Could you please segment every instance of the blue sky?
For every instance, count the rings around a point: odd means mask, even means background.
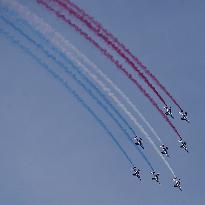
[[[130,166],[116,148],[106,133],[80,104],[57,82],[50,77],[35,61],[5,39],[0,37],[1,66],[0,71],[0,113],[1,141],[0,146],[1,178],[0,203],[5,204],[97,204],[160,204],[164,203],[180,205],[184,202],[188,205],[204,203],[204,179],[203,174],[205,170],[203,157],[204,133],[203,120],[204,112],[203,108],[205,95],[203,91],[204,85],[205,46],[203,22],[205,5],[203,1],[128,1],[122,1],[96,0],[74,1],[102,23],[107,29],[113,33],[133,51],[149,68],[171,92],[189,114],[191,123],[187,124],[177,119],[174,122],[190,146],[189,155],[179,149],[176,136],[143,95],[109,62],[95,49],[69,27],[49,14],[33,1],[19,0],[48,21],[109,75],[115,83],[124,82],[119,85],[136,104],[169,146],[171,157],[169,161],[182,181],[183,185],[183,193],[172,188],[171,175],[154,151],[148,146],[146,153],[156,169],[161,173],[162,185],[157,185],[150,180],[149,169],[138,153],[132,152],[127,142],[122,140],[123,144],[130,152],[135,160],[136,166],[142,170],[143,181],[141,182],[131,176]],[[70,84],[77,90],[106,122],[117,138],[123,138],[123,134],[110,119],[82,90],[69,80]],[[174,108],[174,113],[176,117],[178,110]],[[5,28],[1,21],[1,28]]]

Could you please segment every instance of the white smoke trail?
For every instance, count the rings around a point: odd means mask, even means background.
[[[151,144],[155,150],[159,155],[165,164],[174,176],[175,176],[174,172],[167,160],[163,156],[158,148],[149,135],[139,123],[133,115],[127,108],[103,82],[92,72],[88,69],[91,68],[101,76],[105,81],[111,85],[111,86],[125,101],[138,115],[148,127],[161,144],[162,142],[159,136],[154,129],[132,102],[108,77],[104,74],[100,68],[99,68],[84,55],[59,33],[57,32],[48,24],[41,18],[36,15],[26,8],[26,7],[15,1],[1,0],[3,2],[7,4],[18,13],[32,26],[41,33],[49,40],[59,49],[72,61],[76,64],[96,82],[107,95],[111,97],[114,102],[120,107],[129,118],[140,130]],[[84,64],[87,63],[88,67]]]

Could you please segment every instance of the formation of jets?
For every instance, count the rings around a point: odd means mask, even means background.
[[[142,138],[138,138],[137,136],[135,137],[134,138],[134,143],[138,146],[139,146],[143,149],[144,149],[143,142],[142,143]],[[181,184],[181,183],[180,179],[176,179],[178,178],[176,177],[173,178],[174,183],[174,187],[175,187],[182,191]],[[163,144],[160,146],[161,150],[161,154],[166,155],[168,158],[169,156],[168,151],[168,147],[165,145]],[[154,171],[151,172],[152,176],[152,180],[153,180],[160,184],[159,176],[160,174]],[[181,120],[186,121],[189,123],[190,122],[187,116],[187,112],[184,112],[182,109],[179,113],[181,116]],[[173,116],[171,107],[166,106],[165,108],[164,106],[165,111],[165,115],[169,116],[174,119],[174,116]],[[140,170],[135,167],[133,167],[133,171],[132,175],[135,176],[141,181]],[[187,153],[189,152],[187,147],[187,143],[181,139],[180,141],[179,139],[180,145],[181,143],[180,148],[184,149]]]
[[[133,174],[131,175],[136,176],[141,182],[140,169],[137,169],[136,167],[133,167]],[[157,173],[154,171],[150,173],[154,176],[152,176],[152,180],[154,180],[160,184],[159,177],[159,173]]]
[[[160,146],[161,150],[161,154],[166,155],[168,158],[169,156],[168,151],[168,147],[165,145],[163,144]],[[134,139],[134,143],[138,146],[140,146],[143,150],[144,148],[142,141],[142,138],[139,138],[135,137]],[[180,148],[184,149],[187,153],[189,152],[187,147],[187,143],[185,141],[181,140],[178,141],[181,143]]]
[[[186,111],[185,113],[182,109],[179,113],[181,116],[181,120],[185,121],[189,123],[190,123],[190,122],[187,116],[188,115]],[[164,107],[165,111],[165,115],[171,116],[174,120],[174,116],[173,118],[171,107],[166,106]],[[179,142],[181,143],[180,148],[184,149],[188,154],[187,143],[181,139]],[[160,153],[168,155],[165,153],[167,153],[168,147],[167,148],[166,146],[167,150],[165,148],[164,145],[160,146],[161,148],[162,146],[163,151]]]
[[[187,116],[188,115],[186,111],[185,113],[182,109],[179,113],[181,116],[181,120],[187,121],[189,123],[190,122]],[[165,115],[170,116],[174,119],[172,112],[172,111],[171,107],[166,106],[164,107],[165,111]]]
[[[178,178],[176,177],[173,178],[174,183],[174,187],[177,188],[182,191],[181,184],[181,183],[180,179],[176,179]],[[137,169],[136,167],[133,167],[133,174],[131,175],[136,176],[141,182],[140,169]],[[153,180],[160,184],[159,177],[160,174],[155,172],[154,170],[152,173],[151,171],[152,176],[152,180]]]

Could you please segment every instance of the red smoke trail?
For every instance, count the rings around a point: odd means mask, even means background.
[[[83,15],[81,15],[79,14],[70,7],[61,1],[59,0],[50,0],[56,3],[61,7],[67,11],[69,13],[73,15],[81,21],[85,23],[89,29],[91,29],[96,35],[100,37],[118,53],[121,57],[125,59],[128,64],[133,68],[144,81],[158,97],[165,106],[167,106],[166,102],[165,101],[155,88],[138,68],[122,51],[122,50],[117,47],[109,38],[101,33],[100,30],[96,30],[96,29],[92,24],[92,23],[84,18]]]
[[[180,135],[175,127],[169,119],[163,112],[159,107],[152,97],[148,94],[145,90],[131,74],[124,68],[122,64],[119,63],[119,61],[115,60],[113,56],[105,49],[103,48],[93,39],[77,25],[70,20],[65,17],[64,15],[59,13],[59,11],[54,10],[54,9],[42,0],[37,0],[37,3],[42,4],[46,9],[52,13],[53,13],[59,18],[72,27],[91,43],[102,53],[111,61],[115,64],[118,69],[119,69],[133,82],[140,90],[149,100],[152,104],[158,111],[162,116],[168,123],[175,132],[180,139],[180,140],[182,139]]]
[[[164,92],[181,111],[182,109],[181,107],[170,93],[161,83],[148,69],[137,57],[133,55],[131,51],[122,43],[115,37],[114,38],[113,34],[108,31],[97,21],[91,16],[88,14],[81,8],[75,4],[68,0],[66,0],[68,1],[63,3],[67,3],[67,5],[69,5],[79,13],[81,13],[81,18],[85,20],[84,21],[86,25],[89,24],[93,27],[93,31],[96,32],[98,32],[101,37],[103,40],[108,39],[108,41],[112,41],[109,43],[112,43],[112,47],[117,47],[118,50],[122,49],[121,53],[123,51],[131,57],[145,72]]]

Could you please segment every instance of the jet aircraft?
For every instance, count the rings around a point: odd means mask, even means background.
[[[154,180],[160,184],[159,177],[159,173],[157,173],[154,171],[150,173],[153,175],[152,180]]]
[[[182,192],[181,183],[180,179],[177,179],[177,177],[174,177],[173,180],[175,184],[174,183],[174,187],[179,188]]]
[[[181,120],[187,121],[189,124],[190,122],[187,116],[188,115],[186,111],[185,113],[182,109],[179,113],[181,116]]]
[[[138,178],[141,182],[140,172],[140,169],[136,169],[136,167],[133,167],[133,174],[131,175],[138,177]]]
[[[167,115],[168,117],[168,115],[172,117],[174,120],[174,116],[173,118],[171,107],[166,106],[163,108],[167,111],[165,111],[165,115]]]
[[[169,157],[168,152],[168,147],[163,144],[160,146],[162,149],[161,153],[167,156],[168,157]]]
[[[186,152],[188,153],[189,152],[187,147],[187,143],[184,141],[180,140],[179,142],[181,143],[180,148],[185,149]]]
[[[141,146],[144,150],[144,147],[142,143],[142,138],[139,138],[138,140],[137,135],[134,139],[135,143],[134,141],[135,144]]]

